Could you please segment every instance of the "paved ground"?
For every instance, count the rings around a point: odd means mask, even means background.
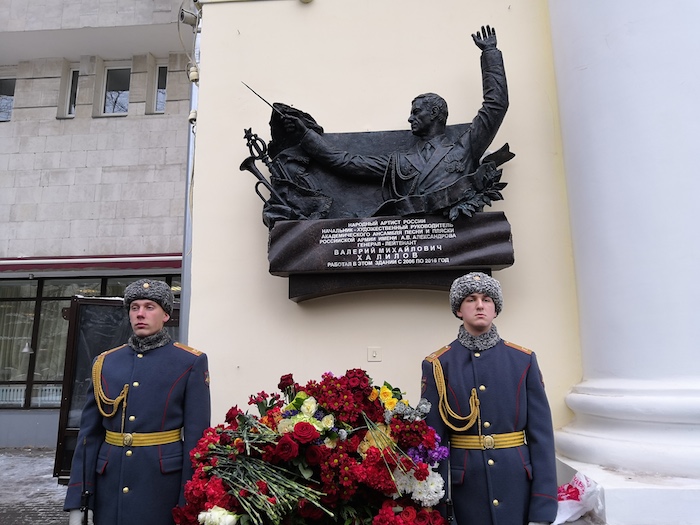
[[[24,448],[20,449],[0,449],[0,525],[68,525],[68,514],[62,511],[63,500],[66,492],[65,486],[59,486],[52,474],[54,461],[55,449],[35,449]]]

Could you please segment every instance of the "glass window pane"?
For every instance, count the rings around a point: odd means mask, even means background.
[[[106,73],[105,98],[104,108],[103,112],[106,114],[119,113],[127,113],[129,100],[130,74],[130,68],[121,68],[117,69],[108,69]]]
[[[156,96],[155,112],[165,112],[166,95],[167,73],[167,67],[161,65],[158,69],[157,87]]]
[[[43,293],[43,297],[71,297],[75,295],[87,296],[92,297],[100,295],[101,287],[101,282],[99,278],[95,278],[76,281],[72,279],[62,279],[46,280],[44,284]]]
[[[70,307],[70,301],[44,301],[41,306],[38,341],[35,348],[36,358],[34,381],[61,381],[63,377],[68,326],[68,321],[62,318],[62,309]]]
[[[32,298],[36,297],[37,289],[37,285],[36,281],[0,281],[0,298]]]
[[[110,278],[107,282],[107,286],[106,297],[123,297],[125,288],[133,282],[145,278],[156,280],[166,281],[166,276],[129,276],[131,277]]]
[[[25,395],[26,390],[26,386],[22,384],[0,384],[0,407],[8,408],[13,407],[23,407]]]
[[[60,407],[61,402],[62,386],[61,382],[56,384],[48,384],[34,385],[32,389],[31,404],[32,407]]]
[[[31,339],[34,317],[35,301],[0,301],[0,381],[22,381],[26,380],[29,361],[31,354]]]
[[[72,70],[71,73],[70,87],[68,104],[67,113],[69,115],[74,115],[77,100],[77,96],[79,75],[79,70]]]
[[[182,288],[181,277],[179,276],[173,276],[171,286],[171,288],[173,292],[176,299],[177,300],[179,300],[181,296]]]
[[[14,96],[16,79],[0,79],[0,121],[9,121],[11,118],[14,100]]]

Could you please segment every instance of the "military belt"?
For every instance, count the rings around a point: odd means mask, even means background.
[[[521,446],[525,444],[525,431],[518,431],[516,432],[487,435],[472,435],[450,434],[450,443],[452,447],[462,449],[479,450],[496,449],[511,448]]]
[[[176,442],[181,440],[182,428],[172,430],[159,432],[143,433],[124,433],[114,432],[106,430],[105,443],[116,446],[133,447],[163,445]]]

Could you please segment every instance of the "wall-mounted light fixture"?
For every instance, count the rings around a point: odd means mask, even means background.
[[[198,25],[198,16],[194,13],[183,8],[180,9],[179,18],[180,22],[188,25],[194,28]]]
[[[20,352],[24,354],[33,354],[34,352],[29,343],[30,342],[26,342],[23,348],[22,348]]]

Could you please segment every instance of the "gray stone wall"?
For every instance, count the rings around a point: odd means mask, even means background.
[[[186,75],[187,55],[171,53],[168,60],[167,100],[164,114],[146,114],[149,68],[155,59],[147,54],[130,57],[127,63],[132,69],[128,116],[94,116],[100,76],[104,63],[95,56],[81,56],[77,106],[74,118],[60,118],[59,108],[67,63],[62,59],[43,59],[21,62],[15,66],[0,67],[0,75],[17,78],[11,122],[0,122],[0,258],[165,253],[182,251],[190,85]],[[67,10],[71,5],[97,4],[101,2],[55,2]],[[144,2],[153,8],[173,2]],[[9,2],[15,10],[20,2]],[[49,9],[52,2],[41,2]],[[138,4],[120,1],[119,5]]]
[[[70,1],[60,0],[0,0],[0,13],[4,13],[0,20],[0,31],[28,31],[70,29],[86,27],[107,27],[156,24],[175,22],[179,14],[180,0],[74,0]]]

